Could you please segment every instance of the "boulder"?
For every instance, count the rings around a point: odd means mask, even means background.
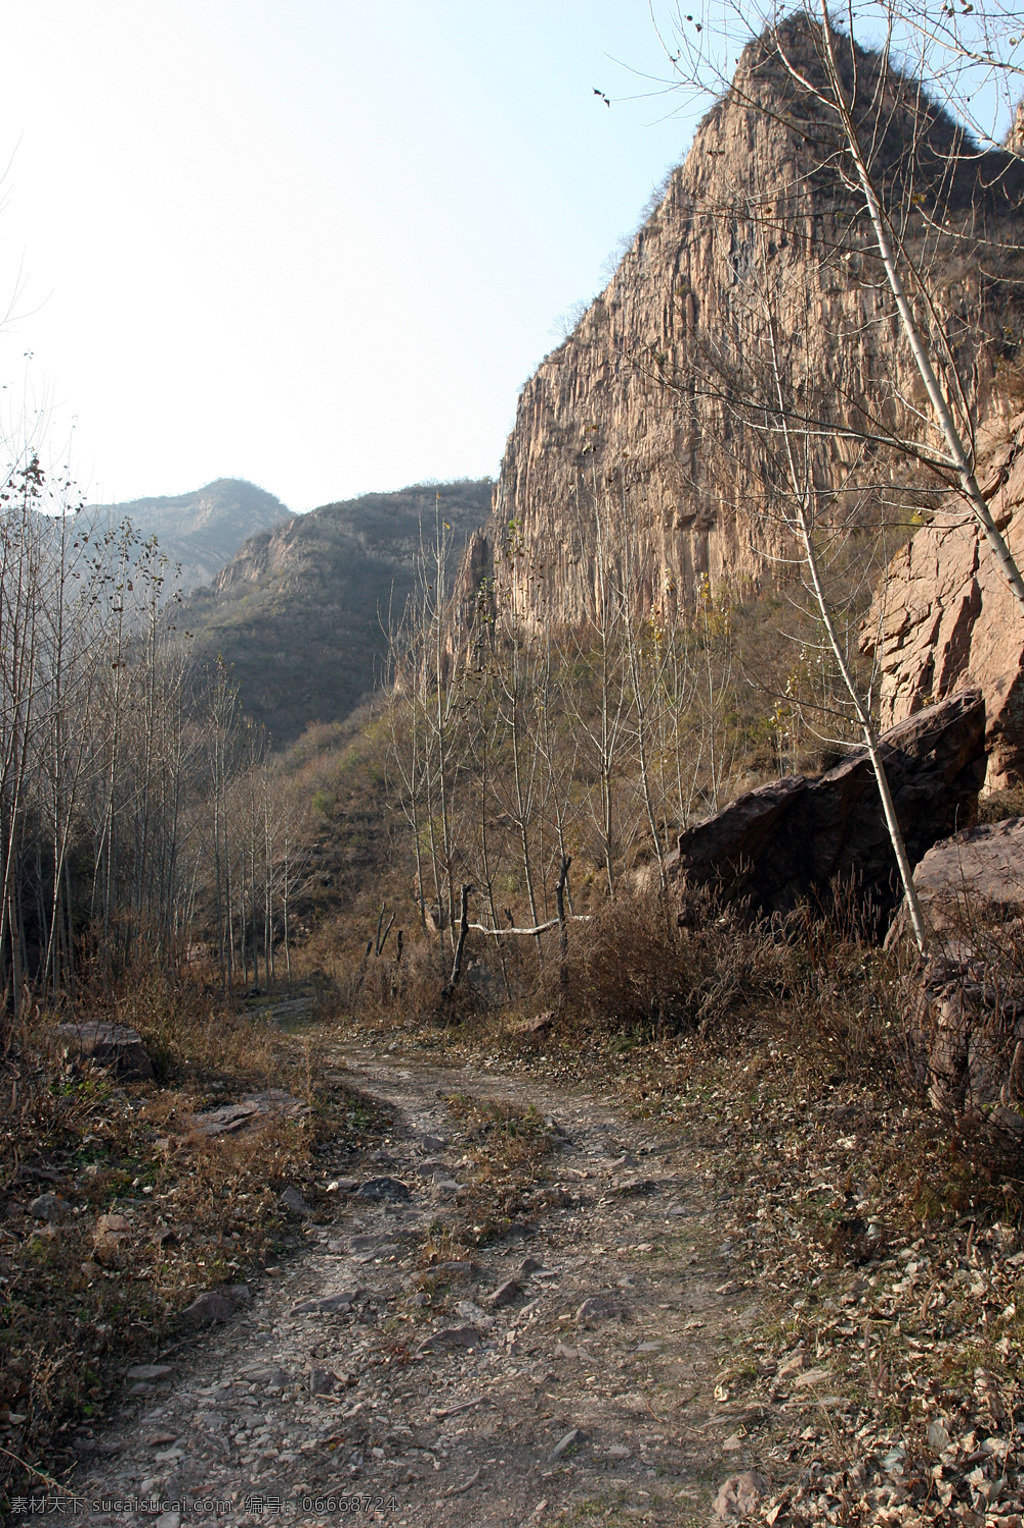
[[[58,1025],[55,1033],[70,1053],[101,1067],[110,1068],[127,1080],[148,1080],[154,1077],[152,1062],[138,1032],[128,1027],[100,1021],[84,1021]]]
[[[902,889],[867,748],[859,748],[818,779],[791,775],[743,794],[711,818],[682,834],[668,867],[673,878],[714,887],[726,900],[747,899],[757,912],[789,912],[807,898],[825,898],[835,880],[852,882],[885,918],[897,907]],[[881,735],[880,748],[911,865],[916,865],[934,843],[975,821],[978,791],[984,779],[985,704],[979,691],[965,691],[918,713]]]
[[[1024,934],[1024,819],[1017,818],[973,828],[933,846],[915,870],[915,883],[936,944],[931,959],[909,979],[907,1012],[908,1047],[918,1078],[934,1107],[947,1117],[985,1123],[994,1132],[1017,1141],[1024,1139]]]
[[[932,931],[940,935],[946,945],[964,935],[980,918],[988,928],[1024,916],[1024,817],[975,826],[933,845],[915,868],[914,880],[918,895]]]

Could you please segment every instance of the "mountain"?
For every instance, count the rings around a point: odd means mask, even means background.
[[[498,602],[527,628],[575,624],[593,614],[600,596],[595,569],[629,566],[638,604],[666,622],[675,619],[703,579],[755,592],[792,548],[770,501],[782,454],[755,402],[775,390],[768,368],[774,334],[792,419],[822,422],[800,438],[809,481],[838,498],[850,473],[872,480],[870,493],[926,509],[934,489],[904,453],[881,449],[878,439],[932,443],[922,385],[894,315],[893,303],[858,190],[838,169],[835,121],[796,80],[796,72],[814,84],[821,69],[820,28],[797,17],[744,49],[731,86],[702,121],[687,155],[604,291],[593,301],[571,336],[542,362],[521,393],[487,531],[490,560],[475,555],[484,577],[493,576]],[[954,123],[911,82],[835,33],[843,68],[859,70],[864,136],[909,254],[926,262],[933,308],[919,304],[926,341],[957,362],[973,424],[1007,408],[997,386],[1001,355],[1021,338],[1021,306],[998,266],[1013,256],[971,257],[984,231],[1018,228],[1024,167],[1007,152],[974,150]]]
[[[180,564],[181,574],[178,586],[184,593],[211,581],[250,535],[292,519],[292,513],[278,498],[243,479],[219,479],[193,492],[175,496],[146,498],[115,505],[88,505],[83,513],[91,518],[116,522],[128,518],[145,539],[155,536],[172,565]]]
[[[276,746],[294,740],[310,723],[341,721],[372,689],[386,655],[389,611],[398,619],[414,586],[417,558],[424,543],[433,544],[436,513],[451,527],[453,564],[461,556],[470,532],[485,520],[491,508],[492,483],[486,480],[414,486],[392,493],[376,493],[322,507],[249,538],[208,587],[193,591],[177,620],[193,634],[198,655],[213,658],[219,655],[230,665],[243,709],[266,725]]]

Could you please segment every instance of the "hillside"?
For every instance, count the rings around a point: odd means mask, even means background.
[[[415,486],[392,493],[377,493],[322,507],[250,538],[209,587],[195,591],[185,605],[182,621],[195,637],[197,653],[211,657],[221,655],[231,668],[244,710],[267,726],[276,745],[292,742],[310,723],[341,721],[372,689],[385,653],[388,610],[399,616],[413,587],[416,561],[423,539],[432,539],[436,503],[454,535],[453,556],[460,556],[469,532],[487,518],[493,485],[486,481]]]
[[[293,518],[290,510],[274,496],[246,480],[220,478],[192,492],[176,496],[145,498],[113,505],[90,505],[82,512],[91,518],[116,522],[128,518],[145,539],[155,536],[172,564],[181,564],[180,588],[183,593],[210,582],[250,536]]]

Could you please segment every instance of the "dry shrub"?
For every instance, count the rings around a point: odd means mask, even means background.
[[[268,1086],[281,1069],[283,1045],[279,1032],[261,1016],[241,1009],[215,989],[141,958],[131,975],[112,992],[102,987],[81,994],[77,1007],[89,1017],[124,1025],[139,1031],[160,1079],[187,1083],[189,1077],[230,1077],[255,1087]]]
[[[364,952],[339,985],[339,1004],[342,1009],[369,1027],[417,1029],[441,1025],[462,1025],[491,1011],[505,992],[496,952],[483,948],[479,935],[469,937],[459,982],[451,987],[453,955],[446,941],[442,949],[437,938],[406,942],[399,961],[393,948],[378,956]],[[531,970],[536,971],[536,955],[532,955]]]
[[[978,822],[983,824],[995,822],[1024,815],[1024,785],[1018,785],[1001,790],[993,791],[980,797],[978,804]]]
[[[741,908],[722,906],[709,891],[691,889],[665,900],[655,893],[611,904],[586,924],[574,929],[564,986],[567,1009],[598,1029],[660,1037],[724,1024],[736,1010],[778,992],[786,977],[785,947],[771,923],[749,917]]]
[[[457,1093],[446,1100],[448,1110],[465,1130],[470,1149],[469,1153],[488,1176],[513,1174],[526,1181],[534,1180],[540,1163],[552,1148],[552,1134],[534,1105],[524,1106],[508,1099],[486,1099]]]

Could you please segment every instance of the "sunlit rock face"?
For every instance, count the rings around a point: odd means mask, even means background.
[[[917,533],[892,562],[863,629],[862,647],[875,656],[881,671],[880,694],[883,725],[902,721],[929,704],[961,690],[979,687],[986,702],[988,762],[987,790],[1004,788],[1024,781],[1024,616],[974,521],[963,505],[954,504]],[[1023,413],[1004,425],[994,422],[982,437],[980,482],[995,519],[1019,566],[1024,564],[1024,417]]]
[[[745,49],[731,87],[704,118],[685,161],[671,176],[661,203],[640,229],[608,286],[591,304],[571,336],[545,359],[523,390],[505,455],[488,532],[498,609],[527,630],[583,621],[599,607],[604,572],[628,581],[637,608],[673,620],[702,579],[754,592],[789,548],[771,497],[779,479],[778,444],[752,421],[750,400],[769,380],[772,339],[794,411],[826,412],[830,426],[808,444],[815,484],[823,492],[836,489],[865,446],[844,436],[844,426],[928,434],[918,409],[926,400],[893,315],[892,302],[858,202],[836,171],[832,125],[781,65],[776,45],[762,40]],[[967,406],[977,415],[1001,411],[992,349],[979,338],[975,320],[992,298],[974,264],[951,247],[944,251],[940,318],[967,383]],[[894,192],[907,176],[907,148],[916,123],[917,178],[906,194],[912,217],[935,211],[937,177],[956,133],[949,119],[917,98],[916,114],[899,104],[896,84],[879,92],[887,113],[879,136],[879,172]],[[1006,214],[982,183],[975,159],[942,203],[948,218],[972,219],[975,228]],[[811,25],[787,22],[780,36],[788,55],[814,74],[820,36]],[[879,451],[875,468],[889,486],[901,467]],[[1011,166],[998,195],[1020,180],[1019,167]],[[877,66],[859,55],[862,80]]]

